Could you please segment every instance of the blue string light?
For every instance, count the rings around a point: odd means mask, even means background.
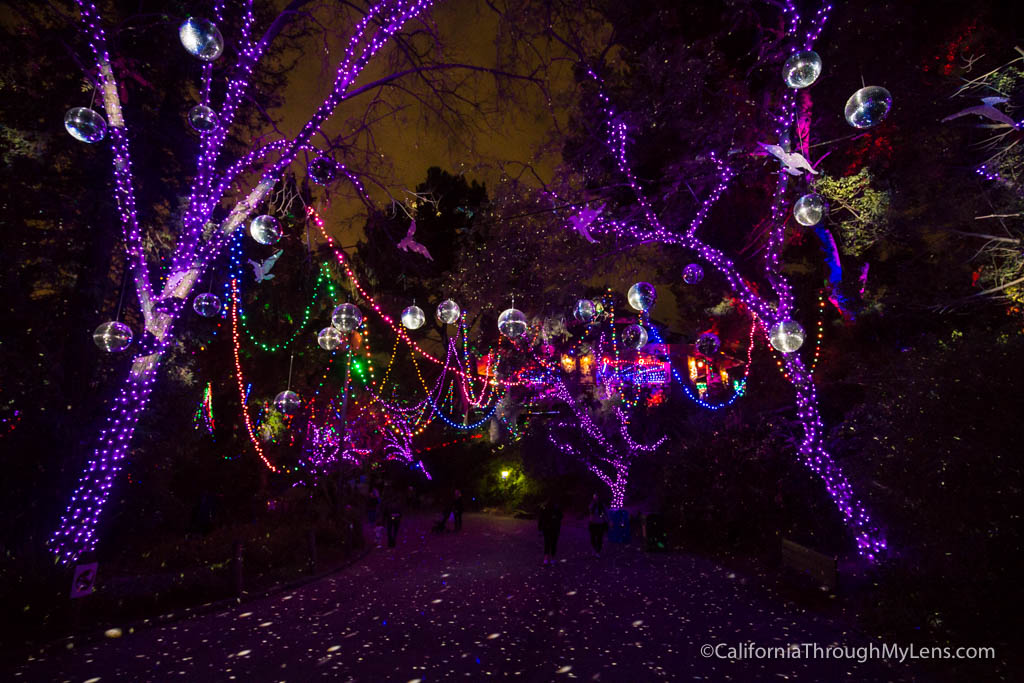
[[[736,387],[735,393],[724,403],[714,404],[704,400],[694,393],[688,382],[683,380],[678,373],[676,369],[672,367],[671,371],[676,380],[682,388],[687,397],[702,408],[716,411],[731,406],[736,400],[744,395],[745,391],[745,380],[740,382]],[[656,327],[652,323],[649,327],[649,335],[654,338],[655,343],[661,344],[664,343]],[[669,361],[671,368],[671,361]]]
[[[428,395],[427,400],[434,409],[434,413],[450,426],[456,429],[469,431],[476,428],[487,422],[494,414],[498,406],[499,401],[496,401],[487,415],[478,421],[472,424],[466,425],[461,424],[454,421],[444,414]]]

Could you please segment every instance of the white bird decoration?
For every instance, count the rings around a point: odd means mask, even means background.
[[[248,262],[252,267],[254,271],[255,277],[257,283],[275,278],[275,276],[269,273],[284,250],[278,250],[276,253],[261,262],[255,261],[250,259]]]
[[[778,145],[771,145],[758,142],[765,152],[774,156],[780,160],[783,164],[787,173],[796,176],[802,175],[804,170],[813,175],[818,175],[818,173],[804,156],[798,152],[788,152]]]
[[[965,109],[955,114],[945,117],[941,122],[946,122],[967,115],[974,114],[988,118],[993,121],[1013,127],[1017,125],[1007,114],[995,108],[994,104],[1002,104],[1007,102],[1009,98],[1001,97],[987,97],[982,99],[983,104]]]
[[[414,238],[416,230],[416,223],[414,218],[411,222],[406,235],[397,245],[399,249],[406,251],[412,251],[420,254],[430,260],[434,260],[425,246],[415,241]]]
[[[595,209],[589,207],[585,207],[576,215],[570,217],[570,221],[575,229],[590,243],[598,243],[591,235],[588,228],[601,214],[605,205],[603,204]]]

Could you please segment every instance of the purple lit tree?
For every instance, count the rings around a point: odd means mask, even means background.
[[[853,532],[859,554],[872,561],[886,548],[886,543],[841,469],[823,446],[824,431],[812,374],[791,346],[799,347],[804,333],[794,321],[795,292],[782,271],[782,253],[790,204],[798,197],[791,190],[793,177],[784,164],[778,171],[762,250],[761,272],[742,275],[739,267],[722,249],[712,246],[697,234],[715,206],[725,193],[736,172],[725,160],[730,150],[706,151],[702,157],[713,166],[718,179],[689,222],[677,228],[662,221],[663,208],[656,207],[629,160],[630,116],[617,113],[601,79],[593,69],[586,69],[584,87],[592,87],[594,102],[601,110],[606,142],[618,174],[630,188],[632,199],[623,201],[618,194],[619,211],[601,214],[588,226],[591,236],[613,236],[627,247],[648,244],[681,247],[702,260],[706,269],[715,270],[778,349],[780,336],[769,332],[790,329],[799,331],[787,349],[783,343],[784,370],[796,394],[797,414],[803,432],[797,451],[800,461],[822,480],[848,528]],[[787,150],[792,139],[795,149],[805,149],[809,133],[811,98],[804,90],[787,89],[778,101],[778,113],[773,116],[774,140]],[[831,6],[826,3],[805,23],[792,0],[783,3],[784,34],[791,53],[812,49],[826,22]],[[580,36],[548,31],[585,64],[592,62]],[[762,277],[767,286],[757,287],[748,278]],[[572,209],[577,212],[585,207],[582,203]],[[780,77],[779,88],[785,87]]]
[[[641,452],[653,452],[667,439],[666,435],[651,445],[643,445],[633,440],[629,433],[627,415],[619,408],[615,409],[618,435],[606,435],[588,408],[580,403],[571,393],[563,380],[559,379],[555,383],[553,395],[565,403],[575,422],[555,422],[549,426],[548,439],[560,452],[582,463],[609,488],[612,495],[611,508],[621,508],[624,504],[632,463]],[[577,436],[585,436],[582,442],[559,432],[574,432],[578,430]]]
[[[223,50],[223,37],[216,28],[211,32],[190,20],[181,30],[182,44],[202,61],[200,98],[207,115],[196,127],[201,141],[186,208],[164,278],[154,277],[146,236],[136,210],[136,178],[131,151],[131,136],[122,103],[125,87],[118,80],[100,12],[91,0],[77,0],[83,34],[89,50],[87,73],[93,75],[103,106],[113,165],[114,190],[133,288],[144,323],[128,371],[59,526],[48,544],[61,563],[68,564],[97,548],[99,522],[122,467],[137,425],[151,397],[159,371],[175,341],[175,332],[192,294],[238,230],[265,202],[295,164],[317,163],[308,175],[332,175],[350,182],[360,200],[369,203],[361,178],[377,181],[370,169],[353,171],[353,156],[357,162],[379,161],[379,155],[369,154],[373,136],[367,121],[385,118],[399,109],[380,95],[408,75],[417,78],[427,95],[405,86],[401,92],[445,110],[444,97],[469,101],[457,92],[464,79],[454,84],[443,80],[443,74],[457,70],[484,72],[490,77],[516,76],[493,70],[443,61],[437,49],[423,47],[434,33],[426,20],[404,37],[402,27],[425,12],[433,0],[384,0],[361,9],[347,5],[335,18],[356,12],[357,20],[345,29],[347,40],[328,93],[294,135],[285,133],[271,120],[274,134],[269,142],[260,141],[239,158],[227,161],[225,143],[250,93],[257,68],[266,68],[270,46],[291,22],[309,17],[308,0],[292,0],[259,36],[251,0],[240,2],[237,30],[228,35],[236,59],[231,69],[214,71],[214,62]],[[332,137],[322,128],[343,103],[361,95],[370,97],[351,132]],[[368,63],[392,40],[396,46],[384,76],[356,84]],[[211,17],[215,25],[223,24],[229,13],[224,2],[215,2]],[[336,446],[324,434],[316,450],[323,458]],[[268,460],[263,461],[272,472],[277,468]]]

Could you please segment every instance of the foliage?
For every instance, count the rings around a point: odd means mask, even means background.
[[[853,175],[837,178],[824,175],[816,181],[815,190],[828,200],[830,207],[830,218],[836,220],[835,215],[839,214],[837,225],[840,236],[840,246],[843,253],[856,258],[862,257],[873,247],[890,234],[890,191],[873,188],[873,177],[869,167],[865,166]]]

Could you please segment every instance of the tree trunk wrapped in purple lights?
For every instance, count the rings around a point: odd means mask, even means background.
[[[352,95],[352,84],[370,60],[406,22],[426,9],[432,0],[396,0],[373,5],[353,30],[345,53],[339,63],[332,90],[294,138],[274,142],[250,153],[220,174],[215,170],[227,135],[253,77],[253,71],[269,45],[306,0],[295,0],[286,7],[258,41],[251,37],[255,18],[250,0],[243,4],[237,63],[228,82],[217,126],[204,134],[181,233],[170,261],[170,273],[159,295],[152,288],[135,203],[134,183],[126,124],[98,10],[93,2],[78,0],[83,27],[99,77],[105,109],[110,126],[116,198],[135,289],[144,318],[146,334],[95,448],[83,472],[59,527],[49,542],[60,563],[70,563],[96,548],[98,522],[121,467],[136,426],[148,400],[165,351],[171,343],[173,329],[192,290],[233,234],[279,181],[284,172],[341,103]],[[256,185],[219,221],[213,216],[237,176],[272,153],[279,157],[263,170]],[[210,104],[212,64],[203,66],[202,105]],[[215,3],[214,16],[220,22],[224,9],[223,3]],[[205,235],[206,226],[212,222],[217,226],[212,235]]]
[[[641,187],[627,159],[627,126],[615,113],[607,95],[600,91],[601,80],[592,69],[588,73],[598,86],[607,128],[607,142],[620,172],[632,188],[644,219],[640,222],[615,220],[605,216],[598,217],[590,227],[591,234],[611,233],[638,243],[656,243],[681,246],[695,252],[723,276],[732,291],[767,332],[775,325],[791,320],[794,303],[794,293],[785,276],[780,272],[782,247],[784,242],[789,173],[784,168],[779,170],[771,208],[771,219],[763,265],[763,274],[778,300],[770,303],[741,276],[736,264],[723,253],[700,240],[696,233],[728,186],[734,172],[713,153],[708,155],[718,168],[719,182],[702,204],[685,232],[675,232],[665,227]],[[803,439],[797,451],[802,463],[822,479],[832,499],[854,536],[859,554],[872,561],[886,548],[886,543],[839,467],[822,445],[823,429],[811,374],[796,354],[784,354],[787,375],[796,392],[797,414],[803,429]],[[781,141],[789,139],[789,133],[797,124],[797,93],[787,89],[781,100],[781,113],[775,117],[777,138]],[[802,42],[804,50],[810,50],[821,31],[832,7],[826,3],[814,16]],[[792,1],[787,0],[784,9],[787,22],[787,34],[795,40],[802,21]],[[799,131],[805,135],[809,127],[809,98],[803,108]]]

